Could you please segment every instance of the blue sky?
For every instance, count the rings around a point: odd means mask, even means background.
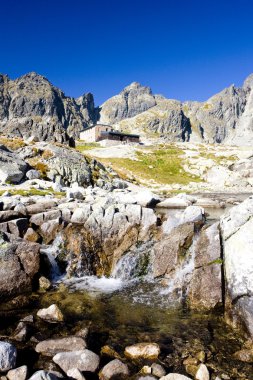
[[[76,97],[86,92],[93,92],[96,104],[100,104],[106,99],[116,94],[124,87],[133,81],[137,81],[152,88],[154,93],[160,93],[169,98],[184,100],[204,100],[232,83],[241,85],[246,76],[253,72],[253,0],[201,0],[99,0],[0,0],[1,21],[0,26],[1,43],[0,48],[0,72],[8,74],[12,79],[31,71],[35,71],[45,76],[55,85],[61,88],[67,95]]]

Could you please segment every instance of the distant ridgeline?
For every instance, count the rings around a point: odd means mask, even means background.
[[[40,141],[48,141],[72,144],[75,139],[79,139],[81,132],[96,124],[112,126],[114,130],[130,134],[136,134],[146,138],[160,138],[165,141],[183,141],[248,145],[253,143],[253,74],[248,77],[241,88],[232,85],[204,102],[196,102],[192,101],[184,102],[165,98],[160,95],[153,95],[151,89],[135,82],[123,89],[121,93],[109,99],[99,107],[95,107],[93,95],[89,92],[76,99],[67,96],[59,89],[55,87],[44,77],[33,72],[11,81],[6,75],[0,75],[0,134],[10,137],[18,136],[26,139],[32,137]]]

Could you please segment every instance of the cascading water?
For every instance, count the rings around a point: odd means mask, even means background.
[[[180,302],[185,299],[188,292],[188,287],[192,277],[195,265],[195,248],[199,238],[199,234],[196,234],[193,239],[193,243],[188,250],[185,259],[181,263],[175,270],[171,277],[168,281],[167,286],[161,292],[162,295],[167,295],[169,298],[174,299]]]
[[[150,279],[154,277],[152,277],[152,262],[151,258],[152,254],[152,243],[149,242],[140,246],[140,247],[133,251],[131,251],[126,254],[118,261],[112,274],[112,277],[121,279],[124,283],[134,280],[142,278]]]
[[[54,241],[50,246],[48,245],[43,245],[41,248],[41,254],[45,256],[49,265],[50,269],[50,279],[53,281],[58,281],[62,274],[56,260],[62,241],[61,235],[58,235]]]

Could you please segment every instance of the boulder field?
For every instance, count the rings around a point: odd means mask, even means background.
[[[167,300],[194,312],[209,312],[224,311],[226,322],[241,332],[250,340],[235,353],[235,358],[246,363],[252,363],[253,283],[252,237],[253,225],[253,196],[231,207],[231,203],[222,204],[222,215],[214,220],[209,219],[201,196],[181,194],[166,199],[145,189],[134,186],[119,178],[113,170],[107,168],[98,161],[64,146],[45,143],[31,143],[21,147],[14,152],[4,146],[0,146],[1,178],[0,217],[0,302],[10,314],[19,307],[34,299],[34,291],[45,292],[53,286],[56,277],[64,286],[73,279],[89,276],[119,279],[124,281],[149,279],[159,287]],[[177,373],[168,373],[168,362],[165,370],[159,361],[160,347],[156,342],[139,341],[131,345],[126,345],[123,358],[110,347],[103,350],[111,360],[104,360],[90,342],[85,331],[63,337],[59,332],[65,321],[65,315],[56,303],[52,302],[36,312],[36,317],[29,315],[19,321],[15,331],[10,337],[2,336],[0,344],[0,371],[7,380],[17,378],[26,380],[30,375],[19,354],[19,344],[30,341],[37,346],[31,349],[34,355],[49,356],[54,364],[51,369],[42,366],[45,370],[35,371],[30,379],[37,380],[66,378],[75,379],[96,378],[104,379],[127,378],[133,373],[137,361],[144,364],[135,379],[147,378],[182,379],[187,377]],[[196,357],[182,358],[187,374],[195,379],[204,380],[210,378],[210,370],[205,364],[207,353],[197,350]],[[40,334],[31,335],[35,323],[39,332],[43,331],[43,324],[50,325],[56,334],[45,340]],[[174,362],[173,368],[182,368]]]

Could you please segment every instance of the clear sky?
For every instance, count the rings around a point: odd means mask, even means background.
[[[45,76],[55,85],[61,88],[67,95],[76,97],[86,92],[93,92],[97,105],[114,95],[131,82],[137,81],[152,88],[154,93],[162,94],[167,97],[183,100],[204,100],[232,83],[240,86],[245,78],[253,71],[253,0],[99,0],[0,0],[0,72],[7,74],[13,79],[30,71],[35,71]]]

